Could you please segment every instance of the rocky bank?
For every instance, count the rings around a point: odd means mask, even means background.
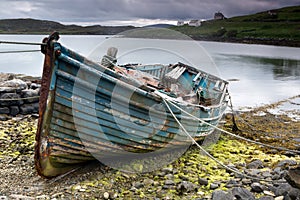
[[[51,179],[45,179],[37,175],[34,165],[34,152],[35,136],[37,125],[37,114],[25,114],[20,112],[14,115],[10,113],[5,114],[6,120],[0,122],[0,199],[104,199],[154,199],[158,200],[171,199],[241,200],[281,200],[300,199],[300,190],[289,184],[285,179],[288,169],[296,167],[300,160],[300,156],[296,153],[267,148],[262,146],[238,140],[223,134],[218,141],[211,138],[212,143],[206,146],[206,150],[211,153],[214,157],[227,166],[240,172],[236,173],[225,169],[206,156],[195,146],[191,146],[184,155],[174,162],[156,171],[140,174],[131,174],[106,167],[96,161],[90,163],[67,174]],[[274,104],[244,112],[238,113],[235,118],[239,129],[239,135],[276,146],[283,146],[295,150],[299,149],[299,144],[295,139],[299,137],[300,121],[296,121],[283,114],[271,114],[269,109],[279,105]],[[220,128],[230,131],[233,127],[231,115],[227,115]],[[16,93],[23,97],[22,90],[38,90],[39,87],[32,88],[32,83]],[[18,104],[20,111],[23,104]]]

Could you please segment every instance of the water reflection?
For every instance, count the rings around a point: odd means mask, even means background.
[[[255,63],[260,66],[267,66],[272,67],[272,69],[273,75],[275,80],[298,80],[300,77],[300,60],[284,59],[269,58],[261,57],[248,56],[240,55],[242,56],[237,56],[241,58],[240,59],[250,63]]]

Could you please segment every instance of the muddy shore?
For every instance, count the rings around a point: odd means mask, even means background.
[[[222,163],[241,172],[247,177],[225,169],[206,156],[197,148],[193,145],[181,158],[159,170],[143,174],[130,174],[112,169],[102,165],[98,162],[92,162],[67,174],[51,179],[45,179],[37,175],[34,165],[34,144],[37,121],[37,115],[19,115],[5,121],[0,121],[0,167],[1,171],[0,180],[0,199],[158,199],[271,199],[295,199],[300,198],[300,190],[291,186],[284,178],[289,168],[297,166],[300,161],[300,155],[296,153],[277,150],[246,142],[222,134],[219,140],[206,147],[209,152]],[[236,115],[235,119],[239,129],[239,135],[275,146],[281,146],[299,151],[299,138],[300,122],[290,117],[286,114],[272,114],[271,109],[280,106],[283,102],[254,109],[247,112],[241,112]],[[220,128],[231,131],[233,126],[232,117],[229,113]],[[263,179],[263,181],[249,178],[254,177]]]

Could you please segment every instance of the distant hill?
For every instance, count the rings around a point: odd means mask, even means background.
[[[169,28],[175,26],[171,24],[154,24],[145,26],[143,27],[147,28]]]
[[[256,43],[278,45],[295,46],[300,47],[300,6],[293,6],[279,9],[269,10],[250,15],[240,16],[219,20],[209,20],[202,23],[200,27],[193,27],[186,25],[182,26],[172,27],[171,29],[181,32],[195,39],[200,40],[226,41],[233,42]]]
[[[136,27],[130,26],[102,26],[98,25],[90,26],[68,25],[64,25],[57,22],[50,21],[46,20],[28,19],[4,19],[0,21],[0,34],[48,34],[54,31],[58,31],[62,34],[78,34],[109,35],[116,34],[128,30],[135,28]]]

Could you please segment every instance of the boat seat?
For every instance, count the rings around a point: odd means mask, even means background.
[[[170,82],[173,83],[177,82],[181,75],[185,72],[186,68],[184,67],[177,66],[165,75],[165,79]]]

